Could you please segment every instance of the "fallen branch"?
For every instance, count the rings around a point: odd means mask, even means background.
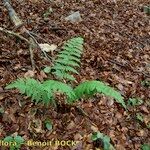
[[[128,68],[129,69],[134,73],[141,74],[145,76],[146,77],[150,77],[150,74],[147,73],[143,71],[134,70],[134,68],[133,67],[129,67],[131,66],[127,64],[123,64],[114,60],[108,59],[108,62],[115,64],[119,66]]]
[[[31,63],[34,71],[35,67],[35,65],[33,55],[33,47],[35,47],[35,45],[43,52],[45,57],[49,60],[50,60],[46,53],[44,53],[46,52],[42,50],[38,42],[30,31],[27,30],[23,25],[23,21],[19,18],[17,14],[13,8],[10,4],[10,0],[3,0],[4,5],[7,9],[8,10],[9,16],[12,22],[15,26],[15,30],[19,28],[22,29],[22,32],[27,34],[30,38],[30,41],[29,41],[25,38],[21,36],[17,33],[15,33],[11,31],[5,30],[2,28],[1,28],[3,32],[11,34],[18,37],[19,38],[26,41],[29,45],[29,49],[30,53]]]
[[[31,35],[34,35],[32,36],[39,38],[37,39],[44,41],[42,42],[48,43],[48,41],[43,38],[35,33],[30,31],[29,31]]]
[[[17,26],[17,28],[22,26],[23,24],[23,23],[19,18],[17,14],[13,8],[10,4],[10,0],[3,0],[4,5],[7,9],[11,20],[12,22],[15,26],[16,28]]]

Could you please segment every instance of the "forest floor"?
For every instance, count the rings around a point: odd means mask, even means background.
[[[93,98],[77,103],[87,114],[86,116],[74,107],[69,108],[64,106],[56,111],[50,106],[47,108],[40,104],[35,105],[30,99],[25,96],[19,94],[18,90],[5,90],[5,86],[9,83],[20,77],[32,76],[41,81],[50,78],[42,70],[47,65],[51,66],[52,64],[44,58],[42,52],[38,49],[34,49],[34,58],[36,66],[35,71],[32,71],[29,49],[29,46],[23,41],[0,31],[0,138],[2,139],[7,136],[12,135],[21,135],[27,142],[30,138],[34,141],[45,141],[54,139],[60,141],[65,140],[80,141],[75,145],[70,147],[66,146],[34,147],[23,145],[21,150],[88,150],[102,149],[103,145],[100,140],[93,142],[91,136],[93,132],[98,131],[110,137],[112,145],[118,150],[140,150],[141,145],[150,143],[150,16],[142,11],[144,6],[150,6],[149,0],[138,0],[134,2],[126,0],[116,0],[116,2],[112,0],[67,0],[63,1],[59,0],[11,0],[11,4],[17,13],[24,22],[26,28],[42,37],[44,40],[38,39],[39,44],[46,41],[51,44],[56,44],[60,50],[63,43],[67,40],[74,37],[80,36],[84,38],[84,51],[81,62],[80,75],[76,75],[77,82],[75,85],[86,80],[99,80],[107,83],[119,91],[125,98],[126,105],[129,101],[129,98],[135,98],[138,102],[128,107],[128,111],[123,108],[112,99],[104,96],[96,95]],[[7,10],[0,1],[0,27],[13,31],[14,27],[10,20]],[[81,15],[82,21],[73,23],[65,20],[68,15],[70,15],[71,11],[79,11]],[[45,129],[44,123],[46,119],[50,119],[52,123],[52,130]],[[49,52],[50,57],[55,57],[59,53],[55,50],[53,56]],[[48,10],[52,11],[47,15]]]

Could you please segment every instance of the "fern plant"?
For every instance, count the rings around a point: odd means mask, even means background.
[[[125,108],[126,108],[126,106],[123,98],[120,93],[115,90],[102,82],[98,81],[87,81],[78,85],[77,87],[73,89],[72,87],[64,83],[58,81],[52,80],[48,80],[41,83],[34,79],[27,78],[23,79],[19,79],[12,83],[7,86],[6,85],[6,89],[10,89],[15,88],[19,89],[22,94],[25,94],[33,99],[31,100],[34,101],[37,103],[41,101],[46,104],[52,103],[55,107],[56,105],[55,97],[54,96],[56,92],[59,92],[64,94],[67,96],[66,103],[71,104],[76,101],[80,99],[85,95],[86,96],[91,96],[95,94],[96,93],[102,93],[107,96],[109,96],[113,98]]]
[[[76,79],[72,76],[72,73],[79,74],[75,67],[79,67],[80,62],[80,58],[83,50],[83,38],[79,37],[75,38],[73,38],[69,40],[65,43],[63,47],[63,51],[59,52],[58,57],[54,62],[54,65],[55,66],[51,67],[51,72],[57,77],[55,78],[62,79],[71,80],[71,81]]]
[[[59,92],[64,94],[67,96],[66,101],[66,103],[72,104],[74,102],[78,100],[87,95],[90,96],[94,95],[96,93],[102,93],[107,96],[109,96],[113,98],[125,108],[126,108],[126,106],[123,98],[120,93],[115,90],[109,86],[102,82],[93,80],[94,81],[87,81],[78,85],[78,86],[73,89],[72,87],[62,82],[55,80],[49,80],[42,82],[40,82],[34,79],[29,78],[26,78],[22,79],[18,79],[14,82],[5,87],[7,88],[5,89],[10,89],[15,88],[19,89],[22,94],[25,94],[33,99],[31,100],[37,103],[41,101],[46,104],[52,103],[55,107],[57,105],[55,99],[55,93]],[[53,74],[55,74],[57,78],[62,79],[66,79],[71,81],[76,79],[70,73],[74,73],[78,74],[77,70],[73,67],[78,67],[80,62],[80,59],[83,47],[82,45],[83,43],[83,39],[79,37],[78,38],[74,38],[70,40],[65,44],[63,48],[64,50],[58,54],[58,59],[54,61],[54,65],[51,69]]]
[[[103,145],[103,149],[106,150],[115,150],[115,149],[111,143],[111,141],[110,137],[104,134],[99,131],[98,132],[94,132],[91,137],[92,141],[96,143],[100,140],[100,142],[101,140],[103,144],[101,145]]]
[[[20,149],[22,144],[24,144],[25,140],[20,136],[16,135],[18,136],[6,136],[3,141],[6,142],[10,143],[9,144],[9,150],[19,150]]]

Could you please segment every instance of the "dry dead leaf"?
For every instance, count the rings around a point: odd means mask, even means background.
[[[43,133],[42,126],[42,121],[39,119],[35,119],[31,120],[28,126],[28,129],[32,132],[39,133]]]
[[[50,45],[46,43],[42,44],[39,44],[39,45],[42,50],[43,51],[48,52],[52,52],[57,49],[57,45],[53,44]]]
[[[75,121],[72,121],[68,124],[67,129],[70,130],[72,129],[77,125],[73,122]]]
[[[147,108],[147,107],[143,105],[142,107],[141,105],[141,110],[146,113],[149,114],[150,112]]]
[[[80,141],[84,138],[80,135],[82,134],[77,133],[76,135],[75,133],[74,140],[76,141]]]
[[[91,128],[92,131],[94,132],[98,132],[98,128],[97,127],[92,125]]]
[[[25,78],[30,77],[34,77],[35,76],[35,72],[31,70],[28,70],[24,75]]]
[[[145,136],[145,131],[143,130],[139,130],[141,131],[136,132],[137,135],[141,137]]]
[[[0,94],[0,100],[3,100],[5,98],[4,94]]]

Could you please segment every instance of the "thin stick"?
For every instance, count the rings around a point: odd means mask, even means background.
[[[30,36],[30,42],[33,43],[29,45],[30,57],[31,61],[32,69],[35,70],[35,64],[34,57],[33,48],[34,42],[32,38]]]
[[[38,42],[32,34],[27,30],[26,29],[26,33],[32,38],[34,42],[41,51],[42,51],[44,55],[47,59],[48,60],[50,60],[51,61],[49,57],[48,56],[45,51],[42,50]]]
[[[5,33],[8,34],[15,36],[22,40],[27,42],[29,44],[31,43],[25,38],[19,34],[11,31],[3,28],[1,27],[0,26],[0,31]]]
[[[31,35],[35,36],[39,39],[40,39],[46,43],[47,43],[49,42],[37,34],[31,31],[29,31]]]
[[[23,25],[23,21],[19,18],[17,14],[13,8],[10,4],[10,0],[3,0],[4,5],[7,9],[9,14],[9,16],[12,22],[15,26],[16,28],[21,27],[23,28],[21,28],[25,34],[26,32],[31,39],[32,37],[32,42],[30,38],[30,41],[28,41],[30,54],[31,62],[33,69],[35,69],[35,64],[33,60],[33,50],[32,50],[35,44],[36,44],[37,47],[43,52],[45,57],[49,60],[51,61],[48,57],[45,51],[42,50],[39,44],[35,38],[30,32],[30,31],[27,30]],[[18,36],[18,37],[24,39],[25,41],[25,38],[20,36],[20,35],[17,34],[12,32],[7,32],[10,33],[13,35]]]

